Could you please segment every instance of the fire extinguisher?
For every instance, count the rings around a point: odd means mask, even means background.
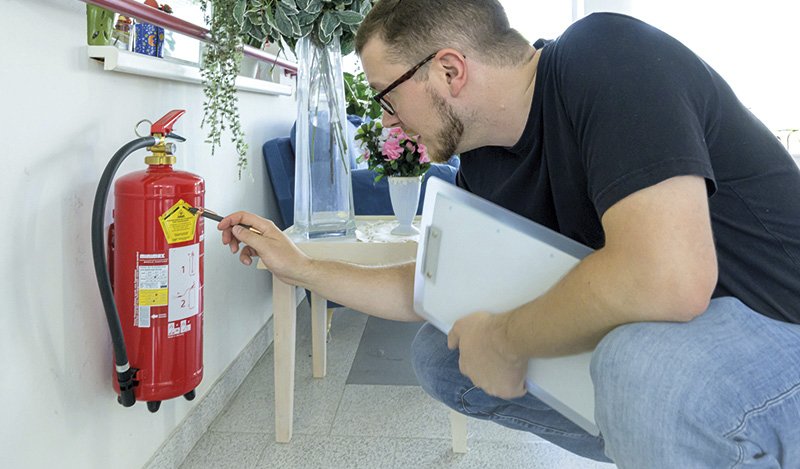
[[[182,396],[191,401],[203,375],[202,354],[204,222],[188,208],[204,206],[204,180],[197,175],[173,169],[175,141],[186,141],[172,132],[172,127],[185,110],[173,110],[151,125],[150,134],[132,141],[120,148],[107,165],[99,183],[94,202],[92,221],[92,242],[95,271],[113,343],[116,376],[112,385],[119,395],[118,402],[127,408],[137,401],[146,401],[150,412],[156,412],[163,400]],[[128,155],[143,147],[153,153],[145,158],[147,168],[120,177],[114,185],[115,208],[108,236],[108,260],[105,255],[104,216],[110,185],[119,166]]]

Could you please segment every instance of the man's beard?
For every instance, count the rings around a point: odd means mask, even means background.
[[[442,122],[442,127],[436,134],[434,140],[429,142],[434,145],[428,145],[428,151],[431,161],[435,163],[446,163],[455,152],[462,138],[464,127],[462,120],[456,115],[452,107],[430,87],[425,87]]]

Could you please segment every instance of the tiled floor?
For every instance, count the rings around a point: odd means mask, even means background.
[[[428,396],[417,386],[346,385],[346,379],[366,322],[365,315],[339,308],[334,316],[331,339],[328,345],[328,373],[325,379],[312,379],[311,372],[309,313],[305,304],[298,317],[298,334],[294,426],[293,440],[286,445],[274,442],[273,375],[273,355],[271,347],[251,372],[229,405],[187,457],[181,468],[282,468],[485,468],[614,469],[613,465],[600,464],[573,455],[530,434],[509,430],[492,423],[469,419],[468,454],[454,454],[451,449],[448,410]]]

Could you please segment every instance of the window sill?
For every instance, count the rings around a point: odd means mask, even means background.
[[[202,84],[202,79],[199,68],[192,66],[177,63],[158,58],[122,50],[112,46],[87,46],[89,57],[103,62],[105,71],[113,71],[177,81]],[[238,90],[273,95],[290,96],[293,91],[291,86],[240,76],[236,80],[236,86]]]

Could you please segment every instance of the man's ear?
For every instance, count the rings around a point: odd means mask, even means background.
[[[454,97],[458,96],[466,84],[467,78],[467,74],[466,57],[455,49],[446,48],[439,51],[436,56],[439,65],[444,73],[444,80],[449,90],[450,95]]]

